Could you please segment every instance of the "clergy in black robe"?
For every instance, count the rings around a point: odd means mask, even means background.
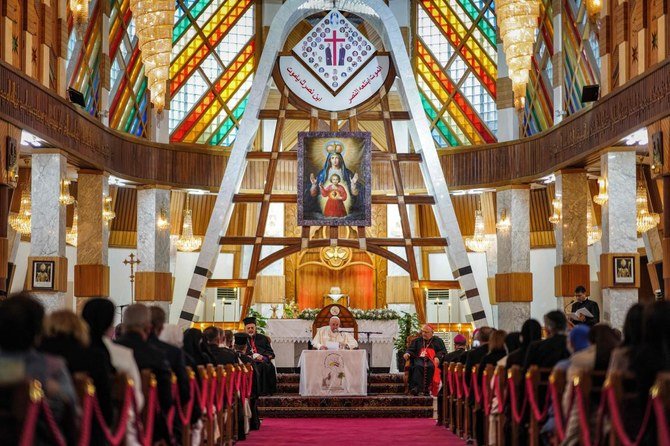
[[[248,317],[244,319],[245,331],[249,336],[246,353],[254,359],[255,370],[257,371],[259,382],[259,396],[273,395],[276,391],[277,378],[276,374],[276,370],[272,361],[275,356],[270,339],[266,336],[256,332],[257,325],[255,317]]]
[[[571,305],[570,312],[575,313],[582,308],[591,313],[594,317],[589,317],[582,315],[579,318],[571,317],[569,321],[575,325],[581,324],[585,324],[589,326],[592,326],[599,323],[599,308],[597,303],[588,299],[585,287],[579,285],[575,291],[575,302]]]
[[[446,349],[443,342],[440,338],[433,336],[433,329],[428,325],[424,325],[421,330],[421,336],[414,340],[412,342],[404,355],[405,359],[410,359],[410,373],[409,380],[410,392],[415,395],[420,393],[429,394],[432,381],[436,365],[439,365],[446,353]]]

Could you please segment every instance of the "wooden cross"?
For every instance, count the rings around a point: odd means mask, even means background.
[[[131,252],[128,259],[123,260],[124,265],[130,265],[130,276],[129,276],[131,288],[131,303],[135,302],[134,301],[134,281],[135,277],[134,270],[134,266],[142,262]]]

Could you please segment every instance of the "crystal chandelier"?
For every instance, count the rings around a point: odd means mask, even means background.
[[[77,31],[82,32],[85,30],[86,26],[89,16],[89,0],[70,0],[69,3],[74,25]]]
[[[561,217],[562,201],[560,197],[555,197],[552,201],[552,205],[553,211],[552,215],[549,217],[548,221],[554,225],[557,225],[560,221]]]
[[[500,220],[496,223],[496,228],[501,231],[506,231],[510,229],[511,225],[511,223],[509,219],[506,214],[506,209],[503,208],[501,211],[501,215]]]
[[[26,183],[21,193],[20,208],[18,214],[12,214],[9,218],[9,224],[15,231],[22,235],[29,235],[31,232],[31,192],[30,183]]]
[[[131,8],[135,22],[141,55],[148,81],[148,87],[151,93],[151,101],[159,113],[164,109],[166,98],[166,91],[171,55],[175,1],[171,0],[131,0]]]
[[[656,227],[660,222],[660,215],[657,213],[650,213],[648,209],[647,195],[646,190],[640,182],[637,189],[636,200],[636,209],[637,207],[636,219],[637,233],[644,233]]]
[[[182,234],[176,242],[176,246],[179,251],[186,252],[192,252],[200,248],[202,241],[202,237],[197,237],[193,235],[192,220],[192,212],[190,208],[190,203],[189,196],[187,193],[186,200],[186,205],[183,214],[183,221]]]
[[[70,245],[75,247],[77,246],[78,230],[78,211],[76,205],[73,210],[73,216],[72,225],[70,229],[66,235],[66,243]]]
[[[103,198],[103,209],[102,214],[104,222],[108,223],[116,217],[116,215],[112,208],[112,197],[105,195]]]
[[[587,207],[587,242],[589,246],[592,245],[600,240],[602,236],[602,233],[598,226],[593,224],[593,217],[591,207],[589,204]]]
[[[599,193],[593,197],[593,201],[598,205],[603,206],[607,202],[608,198],[607,187],[607,183],[606,178],[602,177],[598,177]]]
[[[485,227],[483,218],[481,210],[476,210],[475,217],[475,222],[474,233],[472,237],[466,238],[465,243],[468,249],[475,252],[482,252],[486,251],[489,247],[491,243],[484,232]]]
[[[496,4],[497,20],[501,38],[514,94],[514,102],[517,109],[523,109],[525,102],[526,85],[528,81],[532,55],[534,50],[535,37],[538,27],[539,4],[538,0],[501,0]]]
[[[71,181],[67,179],[63,179],[61,182],[59,200],[60,204],[65,206],[73,204],[75,200],[73,196],[70,193],[69,187],[71,183]]]

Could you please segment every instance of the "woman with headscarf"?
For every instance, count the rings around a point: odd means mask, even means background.
[[[521,331],[520,340],[521,344],[519,348],[511,352],[507,355],[506,368],[508,369],[515,365],[522,367],[523,366],[528,349],[533,342],[541,340],[542,336],[542,328],[539,322],[534,319],[529,319],[524,322]]]
[[[204,340],[202,331],[195,328],[191,328],[184,331],[183,342],[183,348],[187,365],[188,366],[195,370],[198,365],[216,364],[208,348]]]

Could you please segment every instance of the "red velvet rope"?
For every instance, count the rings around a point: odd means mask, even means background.
[[[541,412],[538,406],[535,394],[531,377],[526,377],[526,393],[528,402],[532,411],[533,415],[538,422],[543,420],[547,415],[550,404],[549,397],[550,399],[550,392],[547,392],[543,410]]]
[[[46,399],[42,397],[40,405],[45,417],[48,426],[55,442],[59,446],[66,446],[65,440],[56,423],[51,410]],[[90,442],[90,435],[89,440]]]
[[[250,398],[251,396],[253,383],[254,373],[254,371],[252,367],[248,372],[248,379],[247,394],[247,398]]]
[[[447,383],[449,392],[449,396],[454,394],[454,392],[453,371],[449,367],[447,370]]]
[[[225,373],[221,373],[219,377],[217,385],[217,389],[216,408],[217,412],[222,412],[224,404],[224,400],[226,393],[226,386],[227,376]]]
[[[489,392],[490,382],[487,383],[487,375],[485,372],[482,377],[482,404],[485,416],[489,416],[491,412],[491,407],[492,403]]]
[[[588,420],[586,414],[586,410],[584,406],[584,397],[580,386],[574,386],[573,389],[575,393],[578,413],[578,419],[580,427],[583,445],[590,446],[592,445]]]
[[[561,399],[554,383],[550,381],[549,388],[554,414],[555,423],[557,436],[560,442],[563,442],[566,434],[565,429],[565,421],[568,420],[574,403],[574,391],[570,390],[570,402],[568,412],[568,414],[564,417],[561,405]]]
[[[146,416],[146,420],[144,425],[145,429],[144,436],[139,438],[143,446],[150,446],[152,442],[154,428],[155,418],[156,413],[158,409],[157,406],[157,390],[156,386],[150,386],[149,391],[147,409]],[[140,431],[138,429],[138,437]]]
[[[235,387],[236,393],[239,392],[240,392],[241,385],[243,372],[242,370],[238,370],[236,373]]]
[[[509,401],[511,406],[511,410],[512,416],[514,423],[519,424],[522,422],[523,417],[528,401],[528,396],[525,394],[521,409],[519,410],[517,406],[517,400],[516,386],[514,382],[513,378],[509,377],[508,380],[509,397]]]
[[[481,395],[479,387],[479,384],[477,376],[474,372],[471,372],[471,383],[474,393],[474,398],[476,403],[479,404],[481,401]]]
[[[179,392],[175,392],[176,406],[177,413],[181,421],[182,425],[186,425],[190,424],[191,419],[195,401],[196,397],[196,392],[197,382],[194,376],[191,376],[189,380],[190,399],[186,405],[186,411],[184,412],[182,408],[183,406],[180,399],[181,398]]]
[[[463,393],[466,398],[469,398],[470,396],[471,390],[467,384],[467,383],[465,378],[466,374],[464,370],[462,373],[462,381]]]
[[[214,415],[211,404],[211,392],[210,387],[215,388],[215,382],[208,377],[203,377],[202,382],[202,389],[195,385],[196,397],[197,400],[200,405],[201,410],[205,413],[210,421],[213,419]]]
[[[93,406],[94,408],[93,400],[95,396],[94,390],[91,394],[87,391],[84,397],[82,404],[82,412],[83,412],[81,425],[82,427],[80,434],[79,442],[79,446],[85,446],[89,445],[90,441],[90,437],[92,425],[93,415]]]
[[[505,406],[507,397],[510,393],[508,392],[503,395],[502,389],[501,388],[500,379],[494,376],[494,390],[495,396],[498,400],[498,413],[504,413]]]
[[[24,422],[20,441],[19,446],[32,446],[33,444],[34,435],[39,414],[40,406],[40,401],[31,401],[27,408],[25,421]]]
[[[648,402],[640,429],[634,441],[629,438],[624,427],[613,387],[607,387],[603,390],[604,394],[602,398],[606,398],[613,428],[619,441],[625,446],[638,446],[641,442],[643,436],[647,429],[651,414],[652,404],[651,398]],[[656,412],[657,420],[659,422],[658,412]],[[665,427],[667,428],[667,423]]]
[[[226,399],[227,405],[228,407],[232,407],[233,400],[234,396],[234,386],[235,384],[237,371],[233,369],[229,374],[227,385]]]
[[[652,396],[652,402],[655,414],[657,425],[658,440],[660,446],[670,446],[670,433],[668,425],[668,421],[665,415],[665,409],[663,403],[659,395],[656,394]]]
[[[116,432],[112,434],[111,430],[107,425],[99,405],[99,402],[95,396],[92,397],[94,411],[97,421],[107,440],[112,446],[117,446],[121,444],[125,437],[129,415],[131,402],[134,397],[133,387],[127,383],[124,398],[124,402],[121,410]]]
[[[454,373],[454,379],[456,390],[457,397],[458,399],[462,399],[464,394],[464,392],[462,388],[463,382],[462,378],[457,370]]]

